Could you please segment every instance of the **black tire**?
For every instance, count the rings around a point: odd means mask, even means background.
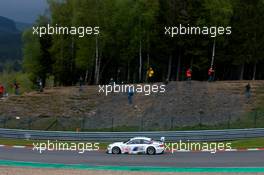
[[[116,146],[112,148],[112,154],[120,154],[121,152],[120,148]]]
[[[147,154],[152,155],[154,155],[156,152],[155,148],[151,146],[152,147],[148,147],[147,150]]]

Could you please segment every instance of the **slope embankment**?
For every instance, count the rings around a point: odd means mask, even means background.
[[[153,94],[148,96],[138,93],[133,96],[133,105],[128,105],[128,98],[126,93],[112,93],[106,96],[102,93],[98,92],[98,86],[85,86],[81,93],[78,87],[60,87],[45,89],[44,93],[33,92],[17,96],[10,96],[0,101],[0,127],[15,128],[53,130],[74,130],[78,128],[85,130],[107,129],[124,130],[163,130],[188,127],[203,126],[229,125],[234,122],[241,121],[246,118],[248,113],[254,111],[259,106],[262,101],[264,92],[264,81],[251,81],[251,97],[248,99],[245,95],[245,87],[248,81],[222,81],[210,83],[206,82],[193,81],[191,82],[170,82],[166,87],[166,92]]]

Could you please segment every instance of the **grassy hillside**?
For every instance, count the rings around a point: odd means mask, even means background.
[[[252,95],[250,99],[247,99],[244,94],[247,81],[222,81],[212,83],[192,81],[192,83],[184,82],[172,82],[167,85],[165,94],[154,94],[147,96],[140,94],[135,94],[133,105],[128,105],[127,94],[111,94],[107,96],[98,93],[99,88],[96,86],[85,86],[83,92],[79,92],[78,87],[60,87],[47,89],[42,93],[34,92],[26,93],[20,96],[11,96],[0,101],[0,127],[60,130],[74,130],[77,128],[84,130],[103,130],[107,131],[112,130],[118,131],[147,130],[167,130],[206,129],[235,128],[264,127],[264,81],[251,81]]]

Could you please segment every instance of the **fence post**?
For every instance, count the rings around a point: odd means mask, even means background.
[[[3,125],[5,129],[7,126],[7,124],[6,124],[8,120],[9,119],[5,116],[3,124],[5,125]]]
[[[201,108],[199,111],[199,124],[200,130],[202,127],[202,118],[203,110]]]
[[[141,115],[141,123],[140,121],[141,125],[140,123],[141,127],[140,125],[140,130],[143,131],[143,117]]]
[[[255,110],[254,115],[254,128],[256,128],[257,122],[257,118],[258,112],[259,111]]]
[[[85,117],[82,117],[81,124],[81,130],[83,131],[84,130],[85,122]]]
[[[3,128],[4,128],[4,119],[1,119],[0,122]],[[2,124],[3,122],[3,126]]]
[[[56,116],[55,127],[57,132],[58,128],[58,117]]]
[[[230,129],[230,127],[231,115],[229,113],[228,118],[228,129]]]
[[[174,125],[173,124],[174,120],[172,116],[171,118],[171,124],[170,129],[173,130]]]
[[[31,117],[28,117],[28,129],[31,129],[32,119]]]
[[[112,116],[111,123],[111,130],[113,133],[114,129],[114,118]]]
[[[16,123],[17,121],[16,125],[16,129],[20,129],[21,121],[21,119],[18,115],[16,118],[15,116]]]

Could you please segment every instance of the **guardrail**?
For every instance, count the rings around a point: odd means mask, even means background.
[[[264,137],[264,128],[257,128],[255,129],[239,129],[217,130],[209,130],[187,131],[166,131],[144,132],[85,132],[51,131],[28,130],[6,129],[0,129],[0,138],[26,139],[49,140],[63,140],[93,141],[104,142],[123,141],[132,137],[141,136],[150,137],[154,139],[160,139],[160,137],[165,137],[167,141],[177,141],[181,140],[200,141],[215,141],[234,140],[248,138]]]

